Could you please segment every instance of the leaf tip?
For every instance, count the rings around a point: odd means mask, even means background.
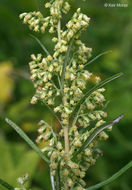
[[[7,118],[5,118],[5,122],[8,123],[9,123],[9,119]]]
[[[120,76],[123,76],[125,74],[122,72],[121,71]]]
[[[120,116],[116,118],[113,122],[113,124],[118,123],[124,116],[124,114],[121,114]]]

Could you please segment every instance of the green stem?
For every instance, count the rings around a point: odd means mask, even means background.
[[[59,18],[59,20],[57,29],[58,33],[58,35],[59,43],[61,40],[61,32],[60,34],[61,30],[61,22]]]
[[[68,157],[69,151],[69,140],[68,131],[68,127],[64,127],[64,132],[65,146],[65,152]]]

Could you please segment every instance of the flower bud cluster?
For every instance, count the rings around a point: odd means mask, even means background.
[[[63,54],[67,52],[70,41],[74,38],[73,49],[77,48],[78,50],[76,54],[76,59],[73,61],[77,61],[78,64],[82,65],[82,63],[86,63],[87,59],[91,56],[91,48],[87,48],[80,40],[77,40],[79,37],[82,31],[88,26],[89,22],[90,19],[85,15],[80,12],[80,9],[77,9],[76,13],[75,13],[70,21],[66,24],[67,28],[66,30],[60,30],[60,38],[53,38],[52,41],[56,43],[54,51],[55,51],[54,55],[52,56],[55,58],[59,57],[61,55],[63,60]],[[81,68],[82,68],[82,66],[78,67]],[[78,48],[79,46],[79,50]]]
[[[62,143],[58,138],[57,134],[56,134],[52,131],[50,126],[46,123],[42,121],[39,122],[39,127],[38,132],[39,134],[36,140],[37,143],[39,144],[43,142],[44,141],[48,145],[41,149],[42,152],[47,155],[48,158],[49,156],[50,162],[50,166],[52,175],[54,176],[58,165],[58,163],[61,158],[63,159],[64,155],[64,148]]]
[[[20,19],[23,19],[23,23],[26,24],[28,24],[30,29],[35,31],[36,32],[40,32],[44,33],[47,27],[49,27],[49,31],[50,33],[54,33],[56,30],[57,25],[59,20],[62,16],[61,17],[62,13],[68,13],[69,9],[70,11],[70,6],[68,2],[63,0],[51,0],[51,1],[45,4],[45,8],[49,8],[50,10],[50,16],[44,18],[42,14],[39,11],[37,12],[24,13],[20,14]]]
[[[84,65],[91,56],[92,49],[85,46],[86,45],[79,40],[78,41],[77,39],[76,44],[78,47],[78,51],[74,58],[75,58],[75,61],[76,59],[79,65],[78,69],[82,69],[84,67],[83,63]]]
[[[83,105],[81,110],[80,111],[80,115],[78,116],[78,120],[77,120],[80,126],[85,128],[89,126],[90,126],[92,120],[96,124],[94,125],[98,127],[102,125],[106,121],[102,120],[107,117],[107,113],[101,110],[102,106],[103,108],[103,103],[105,100],[103,94],[100,93],[101,89],[100,89],[95,92],[97,93],[93,93],[90,98],[86,99],[85,104]]]
[[[61,167],[62,179],[65,179],[66,174],[70,177],[66,179],[69,187],[72,187],[73,179],[78,182],[79,187],[84,187],[85,183],[83,180],[87,169],[92,165],[94,165],[96,161],[97,155],[93,154],[97,141],[90,144],[89,148],[85,150],[85,151],[78,155],[78,162],[71,164],[68,163],[72,163],[72,155],[81,147],[93,130],[105,123],[104,119],[107,117],[107,114],[103,111],[101,109],[105,100],[105,99],[102,93],[106,90],[104,88],[100,88],[93,93],[85,102],[81,107],[80,112],[78,116],[76,125],[69,128],[69,140],[71,149],[69,154],[70,154],[68,161],[65,157],[64,150],[63,144],[64,145],[63,139],[64,135],[64,130],[62,129],[59,134],[59,141],[55,139],[51,131],[52,130],[47,130],[46,124],[39,129],[39,135],[36,142],[41,143],[44,139],[44,141],[48,142],[48,146],[44,147],[41,151],[49,157],[51,162],[50,167],[51,167],[52,175],[54,175],[58,165],[59,159],[61,159]],[[64,92],[64,107],[62,103],[56,106],[54,104],[54,112],[62,114],[61,115],[63,127],[69,125],[69,117],[77,103],[84,94],[84,90],[86,89],[87,85],[91,83],[91,78],[93,75],[88,70],[80,69],[77,73],[74,60],[71,65],[72,66],[67,66],[65,75]],[[33,77],[36,72],[40,75],[40,79],[44,80],[42,77],[44,71],[49,72],[50,66],[54,66],[55,59],[50,57],[44,58],[39,54],[36,58],[33,54],[32,57],[33,61],[30,64],[31,73],[33,74],[31,78]],[[99,139],[106,139],[109,137],[103,132],[99,134]],[[49,101],[50,97],[47,96],[49,91],[48,88],[46,97],[39,97],[43,99],[41,100]],[[35,81],[38,85],[38,78],[35,78],[34,83],[36,88],[42,88],[42,84],[37,87]],[[91,128],[91,121],[95,123],[92,129],[88,129]],[[43,84],[49,83],[53,79],[51,78]],[[86,127],[87,131],[79,132]],[[96,76],[95,83],[97,83],[99,79]],[[55,66],[52,73],[50,69],[52,75],[54,74]],[[32,69],[36,69],[36,71],[32,71]],[[42,89],[46,89],[45,85]],[[48,61],[52,61],[48,64]],[[66,169],[67,164],[68,168]]]
[[[36,32],[43,32],[41,33],[45,32],[45,30],[48,26],[49,25],[50,17],[48,17],[44,18],[42,14],[38,11],[39,12],[35,12],[23,13],[19,15],[20,19],[23,19],[23,23],[26,24],[30,25],[29,26],[30,30],[32,30]]]
[[[70,9],[70,4],[66,1],[68,0],[50,0],[49,2],[45,4],[45,7],[50,9],[50,14],[54,19],[57,18],[61,18],[61,14],[63,13],[67,14],[68,13]],[[55,23],[57,23],[56,21]]]
[[[54,105],[55,101],[55,98],[58,96],[60,96],[60,91],[52,81],[52,79],[56,74],[56,69],[57,65],[59,65],[52,64],[53,59],[50,55],[43,59],[41,54],[38,54],[36,57],[33,53],[33,55],[31,55],[32,60],[29,64],[31,73],[31,78],[34,84],[34,86],[36,89],[36,93],[33,97],[31,101],[32,104],[36,104],[38,100],[42,100],[41,101],[50,105]]]
[[[81,13],[81,9],[79,8],[74,14],[71,20],[66,24],[67,30],[63,32],[62,31],[62,36],[68,43],[73,37],[73,36],[77,39],[79,38],[81,31],[86,29],[89,23],[90,19],[90,18],[86,16],[87,15]]]

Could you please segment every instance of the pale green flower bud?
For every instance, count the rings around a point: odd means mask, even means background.
[[[35,96],[33,96],[31,100],[31,104],[36,104],[38,102],[38,98]]]
[[[48,97],[51,97],[53,93],[51,90],[48,92]]]
[[[54,151],[51,156],[51,161],[55,161],[57,157],[57,153],[58,152]]]
[[[70,11],[70,6],[68,2],[65,2],[64,4],[63,11],[65,14],[68,13],[69,9]]]
[[[42,134],[45,130],[46,128],[46,126],[42,126],[42,127],[38,129],[38,133]]]
[[[54,65],[50,65],[48,69],[49,72],[53,72],[54,67],[52,66]]]
[[[50,8],[51,6],[51,4],[50,3],[46,3],[45,6],[45,8]]]
[[[69,173],[68,169],[64,169],[63,174],[65,175],[63,176],[68,176],[69,174]]]
[[[54,103],[53,99],[48,99],[48,103],[49,105],[53,105]]]
[[[68,178],[67,180],[67,184],[70,188],[73,184],[73,182],[71,178]]]
[[[68,166],[73,169],[78,169],[79,167],[79,165],[71,161],[68,161]]]
[[[49,140],[49,139],[51,136],[51,131],[47,132],[46,132],[43,137],[45,141]]]
[[[91,156],[92,154],[91,150],[87,148],[86,150],[85,148],[85,155],[87,156]]]
[[[51,140],[50,138],[49,146],[53,146],[55,142],[55,139],[53,137]]]
[[[50,166],[52,169],[56,169],[57,167],[57,163],[54,162],[50,164]]]
[[[83,146],[82,145],[81,141],[79,140],[78,140],[74,142],[74,146],[79,147]]]
[[[27,13],[23,13],[19,15],[19,18],[22,19],[27,15]]]
[[[31,58],[35,61],[36,61],[36,57],[33,53],[31,56]]]
[[[96,127],[98,127],[105,123],[105,121],[101,120],[96,123]]]
[[[55,36],[54,38],[53,36],[52,41],[56,43],[58,40]]]
[[[69,124],[68,123],[68,120],[66,119],[65,119],[61,122],[65,125]]]
[[[108,139],[108,136],[103,130],[99,135],[100,138],[106,140]]]
[[[58,149],[58,150],[62,150],[63,148],[61,142],[57,142],[57,145],[56,145]]]
[[[54,33],[54,28],[52,26],[49,30],[49,33]]]

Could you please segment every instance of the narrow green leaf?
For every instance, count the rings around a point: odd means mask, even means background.
[[[117,74],[103,81],[91,89],[87,92],[86,93],[79,102],[78,102],[71,115],[70,118],[75,114],[75,118],[76,117],[76,113],[77,114],[80,107],[92,93],[102,87],[106,84],[122,76],[123,74],[124,73],[121,73]]]
[[[36,40],[41,47],[47,55],[51,55],[50,54],[46,48],[37,37],[31,34],[30,35],[31,37]]]
[[[85,67],[89,65],[102,56],[111,52],[113,51],[106,51],[102,53],[101,53],[95,57],[87,63],[83,66]]]
[[[27,136],[23,130],[10,120],[7,118],[4,120],[19,134],[28,144],[37,154],[38,152],[38,154],[43,160],[49,164],[50,163],[48,159],[46,158],[40,150],[31,139]]]
[[[9,190],[14,190],[14,188],[6,182],[4,180],[0,179],[0,185],[1,185],[8,189]]]
[[[95,190],[100,188],[104,186],[109,184],[115,180],[128,170],[128,169],[132,167],[132,161],[131,161],[127,164],[121,169],[116,173],[106,180],[93,186],[86,189],[87,190]]]
[[[99,127],[96,129],[95,130],[87,139],[82,146],[83,147],[79,147],[81,148],[76,152],[75,153],[73,156],[73,159],[75,159],[78,154],[88,147],[89,144],[94,140],[97,135],[105,129],[110,127],[119,122],[124,116],[123,114],[121,115],[115,119],[110,123],[104,126]]]
[[[53,190],[55,190],[55,185],[54,176],[51,175],[51,171],[50,174],[51,181],[52,189]]]

